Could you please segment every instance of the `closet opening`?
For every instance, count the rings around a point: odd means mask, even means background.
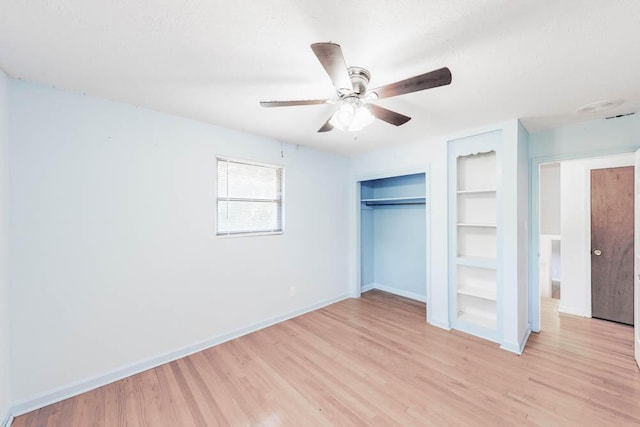
[[[360,193],[360,291],[365,292],[376,289],[426,303],[427,299],[427,234],[426,173],[415,173],[406,175],[391,176],[359,181]]]

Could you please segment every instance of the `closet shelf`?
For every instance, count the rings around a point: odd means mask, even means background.
[[[396,205],[419,204],[425,204],[426,197],[422,196],[416,196],[414,197],[404,197],[382,198],[377,198],[363,199],[360,201],[367,206],[384,205]]]
[[[497,301],[497,293],[495,287],[493,289],[489,289],[481,287],[475,286],[464,286],[466,287],[459,288],[457,292],[458,294],[480,298],[492,301]]]
[[[497,329],[497,319],[495,314],[486,313],[478,312],[468,312],[460,311],[458,314],[458,320],[464,322],[475,324],[488,329]]]
[[[497,264],[495,258],[471,257],[460,256],[456,258],[456,265],[462,265],[472,267],[476,267],[490,269],[496,269]]]
[[[496,193],[496,189],[479,189],[475,190],[459,190],[458,189],[457,194],[470,194],[489,193]]]
[[[457,223],[457,226],[464,227],[479,227],[492,228],[496,228],[496,224],[492,224],[474,223]]]

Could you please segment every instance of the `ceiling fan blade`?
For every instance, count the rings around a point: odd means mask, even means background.
[[[426,73],[410,78],[387,85],[369,91],[376,94],[378,98],[386,98],[414,92],[446,85],[450,84],[452,80],[451,71],[446,67]]]
[[[384,108],[373,104],[367,104],[370,106],[372,114],[377,118],[381,120],[396,126],[399,126],[411,120],[411,118],[407,116],[401,114]]]
[[[275,107],[293,106],[312,105],[325,104],[329,100],[323,99],[325,100],[307,100],[285,101],[261,101],[260,104],[263,107],[268,107],[266,108]]]
[[[319,132],[318,133],[331,131],[333,129],[333,125],[330,124],[331,117],[330,117],[317,132]]]
[[[349,74],[342,52],[340,45],[333,43],[315,43],[310,46],[329,76],[333,84],[338,91],[342,89],[353,90],[353,86]]]

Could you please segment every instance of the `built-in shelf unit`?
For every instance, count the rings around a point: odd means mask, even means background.
[[[420,173],[360,181],[360,206],[361,234],[360,250],[361,266],[361,289],[365,291],[374,288],[422,301],[426,300],[426,225],[425,196],[426,186],[424,173]]]
[[[499,133],[494,136],[487,135],[477,138],[469,138],[452,142],[449,147],[449,213],[450,259],[449,264],[450,296],[450,315],[453,327],[494,341],[499,341],[500,311],[499,306],[501,265],[498,261],[500,249],[500,225],[498,219],[499,184],[498,179]]]

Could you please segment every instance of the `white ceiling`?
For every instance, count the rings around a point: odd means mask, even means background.
[[[529,0],[372,0],[366,1],[324,0],[232,0],[1,0],[0,5],[0,66],[12,77],[115,100],[297,143],[352,155],[380,147],[400,144],[512,118],[521,118],[531,132],[571,123],[633,111],[640,107],[640,0]],[[333,41],[341,44],[348,65],[365,66],[372,74],[371,88],[446,66],[452,70],[452,85],[378,101],[380,105],[414,118],[399,128],[378,121],[356,135],[342,132],[315,133],[333,111],[330,105],[264,109],[258,106],[259,101],[334,97],[334,88],[309,46],[313,42]],[[576,108],[591,101],[621,98],[626,103],[607,113],[576,114]]]

